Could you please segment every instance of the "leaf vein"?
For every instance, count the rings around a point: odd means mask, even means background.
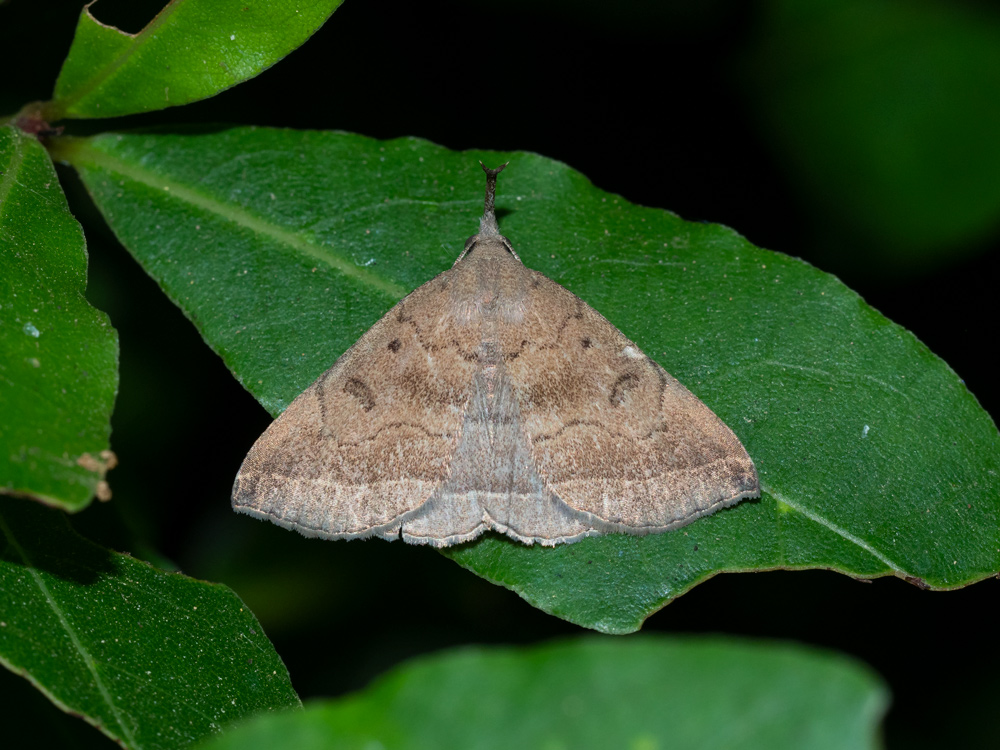
[[[12,548],[23,561],[34,582],[41,592],[47,603],[59,621],[74,647],[78,652],[98,691],[112,713],[130,747],[140,747],[123,714],[114,701],[96,668],[96,662],[82,642],[60,606],[51,593],[36,568],[30,557],[15,537],[1,514],[0,517],[0,527]]]
[[[314,244],[297,233],[272,224],[244,208],[208,195],[153,171],[129,164],[93,147],[83,138],[72,144],[67,143],[63,154],[75,166],[90,166],[111,172],[140,184],[157,189],[177,200],[257,234],[267,237],[281,245],[325,264],[347,276],[367,285],[395,300],[401,299],[409,290],[358,265],[345,256]]]
[[[820,515],[798,504],[775,492],[772,488],[768,488],[766,492],[782,503],[814,522],[821,525],[865,551],[893,570],[908,575],[912,575],[901,566],[876,549],[859,537],[842,528]]]
[[[817,376],[821,376],[829,381],[837,382],[838,378],[837,374],[818,368],[770,360],[765,360],[761,363],[773,367],[788,368],[797,370]],[[869,374],[861,374],[844,371],[841,376],[848,379],[859,379],[870,380],[885,389],[902,396],[908,400],[911,400],[909,396],[889,383]]]

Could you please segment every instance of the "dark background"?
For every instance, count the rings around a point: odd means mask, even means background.
[[[908,328],[955,369],[994,417],[1000,405],[991,352],[997,346],[994,286],[1000,266],[1000,170],[1000,55],[1000,21],[991,4],[970,2],[738,1],[615,3],[513,0],[502,7],[458,0],[420,3],[391,0],[348,0],[306,45],[257,78],[205,102],[110,123],[64,122],[69,133],[175,123],[214,122],[354,131],[381,139],[414,134],[454,149],[530,150],[565,161],[600,187],[641,205],[669,208],[687,219],[724,223],[763,247],[794,255],[836,274],[886,316]],[[89,298],[109,314],[121,337],[121,383],[111,442],[122,463],[110,476],[116,499],[73,518],[77,528],[96,541],[200,578],[227,583],[251,606],[284,659],[302,698],[343,694],[411,655],[465,643],[528,643],[584,631],[531,608],[514,594],[479,579],[428,549],[376,542],[342,544],[310,540],[231,513],[228,495],[237,467],[269,418],[114,239],[70,171],[62,170],[72,208],[84,224],[91,255]],[[992,579],[953,593],[924,592],[895,578],[861,583],[827,571],[719,575],[649,619],[645,632],[712,632],[789,639],[843,651],[865,660],[887,679],[895,698],[884,728],[888,748],[1000,746],[1000,684],[994,612],[998,583]],[[49,97],[82,2],[9,0],[0,6],[0,48],[6,61],[0,113]],[[6,732],[18,725],[37,742],[108,744],[93,730],[63,716],[19,679],[0,669]],[[163,2],[101,0],[93,11],[101,21],[138,32]]]

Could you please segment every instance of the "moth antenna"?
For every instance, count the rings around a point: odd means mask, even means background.
[[[495,169],[487,168],[480,160],[480,164],[487,177],[485,197],[484,214],[481,220],[479,233],[481,237],[489,237],[499,235],[499,229],[495,214],[496,177],[510,162],[506,162]]]

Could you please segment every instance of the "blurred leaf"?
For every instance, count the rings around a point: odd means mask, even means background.
[[[277,0],[172,0],[142,31],[133,35],[100,23],[90,14],[90,5],[83,8],[73,43],[55,86],[54,98],[43,112],[46,119],[112,117],[167,108],[207,98],[261,73],[305,42],[337,8],[343,0],[300,0],[294,3]]]
[[[981,242],[1000,228],[1000,111],[1000,18],[995,8],[977,9],[969,4],[931,0],[890,0],[874,3],[867,0],[772,0],[764,5],[763,18],[743,73],[748,77],[750,101],[758,108],[766,136],[794,173],[792,178],[802,189],[828,230],[843,239],[835,245],[837,254],[854,253],[854,262],[867,271],[879,263],[896,270],[935,261],[961,246]]]
[[[294,747],[299,750],[388,747],[403,749],[458,748],[484,750],[491,748],[691,748],[851,750],[879,747],[879,724],[889,699],[881,680],[866,667],[842,656],[789,645],[732,641],[721,638],[660,638],[611,641],[588,638],[528,649],[470,648],[416,660],[382,677],[362,692],[341,700],[311,703],[304,712],[257,718],[200,746],[206,750]]]
[[[118,338],[106,315],[90,306],[85,299],[87,252],[82,230],[69,211],[49,156],[36,140],[9,126],[0,130],[0,493],[30,495],[68,510],[78,510],[88,505],[104,475],[107,461],[101,454],[109,448],[110,417],[118,384]]]
[[[0,498],[0,663],[29,680],[62,710],[78,715],[127,748],[180,748],[219,730],[224,723],[265,710],[300,706],[286,670],[254,616],[229,588],[158,570],[146,563],[103,549],[74,533],[61,513],[20,499]]]
[[[200,135],[135,134],[60,141],[57,152],[75,166],[113,230],[263,405],[276,415],[403,294],[451,265],[481,216],[483,178],[476,159],[492,165],[510,157],[497,198],[502,228],[526,262],[587,300],[709,405],[740,437],[758,467],[765,495],[672,532],[644,537],[608,535],[554,548],[528,547],[491,535],[445,553],[481,576],[510,588],[547,613],[609,633],[635,630],[649,614],[716,572],[780,568],[831,568],[860,578],[893,574],[933,588],[956,588],[1000,570],[1000,441],[995,425],[952,371],[906,331],[886,320],[835,279],[796,259],[759,249],[725,227],[684,222],[666,211],[637,207],[601,191],[566,166],[532,154],[456,153],[414,138],[380,142],[350,134],[245,128]]]

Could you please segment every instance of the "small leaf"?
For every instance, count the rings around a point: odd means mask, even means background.
[[[0,497],[0,663],[24,676],[62,710],[77,714],[128,748],[179,748],[218,731],[224,724],[261,711],[299,706],[286,670],[252,613],[229,588],[158,570],[146,563],[101,548],[73,532],[62,513],[18,499]]]
[[[92,16],[89,5],[82,10],[73,44],[57,80],[53,100],[45,109],[46,119],[112,117],[156,110],[205,99],[261,73],[305,42],[338,7],[343,0],[304,0],[291,4],[282,0],[173,0],[141,31],[133,35],[102,24]]]
[[[886,687],[867,667],[842,656],[790,645],[731,641],[723,638],[639,638],[613,642],[592,637],[530,649],[470,648],[414,661],[386,675],[361,692],[341,700],[311,703],[305,711],[257,718],[199,746],[205,750],[294,747],[300,750],[375,747],[390,747],[402,750],[425,748],[600,748],[691,748],[851,750],[880,747],[878,726],[889,702]]]
[[[528,547],[491,535],[445,553],[479,575],[513,589],[543,611],[606,632],[629,632],[667,602],[720,571],[829,568],[862,578],[893,574],[936,589],[956,588],[994,574],[1000,569],[1000,437],[995,426],[953,371],[906,331],[882,317],[836,279],[796,259],[757,248],[726,227],[686,222],[665,211],[638,207],[599,190],[564,165],[532,154],[454,153],[415,138],[381,142],[350,134],[237,128],[207,135],[111,135],[59,142],[59,153],[74,165],[110,226],[256,397],[275,415],[319,375],[405,292],[451,266],[481,216],[483,178],[477,162],[512,161],[500,180],[498,204],[502,229],[526,263],[583,297],[703,400],[737,433],[758,466],[764,495],[672,532],[644,537],[608,535],[554,548]]]
[[[43,147],[34,139],[11,127],[0,127],[0,493],[29,495],[71,511],[86,507],[102,482],[109,460],[110,417],[118,384],[118,341],[106,315],[90,306],[83,295],[86,287],[87,253],[82,230],[69,211],[52,164]]]

